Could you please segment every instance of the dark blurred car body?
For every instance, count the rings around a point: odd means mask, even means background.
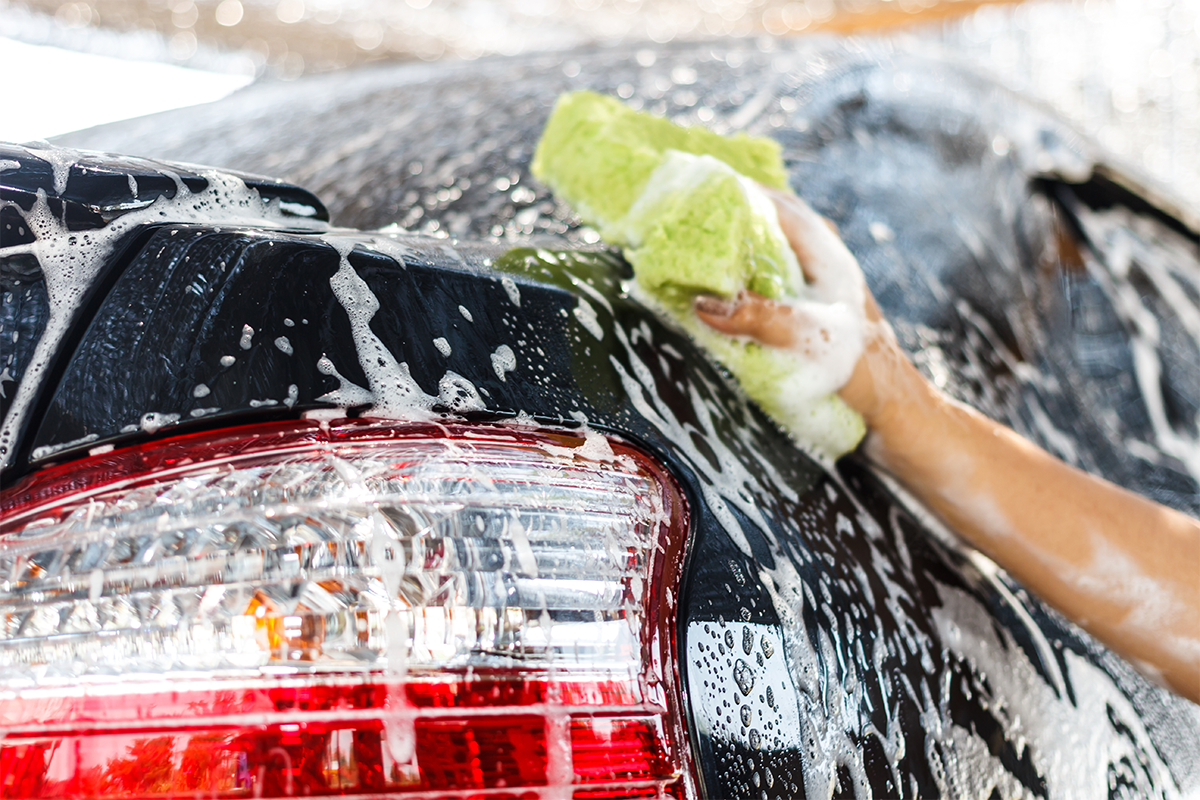
[[[15,147],[2,152],[3,222],[20,226],[38,202],[54,211],[57,237],[111,230],[127,215],[161,211],[115,236],[50,353],[34,353],[58,302],[29,234],[4,241],[5,412],[12,421],[16,384],[27,383],[5,466],[6,615],[0,753],[4,797],[86,796],[95,790],[60,780],[67,751],[88,752],[91,718],[44,726],[28,713],[39,674],[28,625],[35,579],[85,573],[65,562],[30,573],[37,556],[11,525],[30,501],[69,491],[71,469],[118,469],[123,453],[192,435],[255,435],[325,408],[352,419],[385,416],[397,385],[427,397],[436,424],[557,432],[581,448],[590,431],[627,444],[673,477],[685,506],[673,524],[680,571],[673,584],[649,588],[674,660],[647,674],[671,691],[663,718],[679,713],[654,766],[555,777],[545,754],[529,774],[472,770],[421,746],[410,783],[370,783],[372,750],[358,741],[353,780],[330,779],[328,747],[270,739],[298,769],[296,783],[273,784],[254,768],[276,763],[251,748],[229,762],[233,783],[190,788],[223,796],[300,793],[524,796],[523,791],[580,796],[830,797],[1175,797],[1200,787],[1200,710],[1154,685],[975,553],[965,550],[854,455],[823,465],[782,434],[693,343],[627,294],[630,271],[527,174],[532,148],[553,100],[564,88],[593,87],[680,120],[772,136],[781,142],[794,189],[836,222],[913,359],[944,389],[1016,428],[1063,458],[1192,514],[1200,508],[1195,476],[1200,347],[1192,320],[1200,304],[1200,241],[1191,218],[1107,164],[1091,146],[1045,112],[950,64],[841,44],[817,43],[782,47],[694,45],[531,56],[441,68],[401,67],[253,88],[220,104],[74,135],[68,143],[279,175],[302,186],[238,176],[264,203],[262,226],[216,207],[188,211],[186,200],[214,187],[216,173],[159,162]],[[379,303],[366,324],[337,282],[348,266]],[[186,795],[181,784],[134,784],[106,790],[118,797]],[[176,754],[129,756],[138,767],[186,771]],[[89,756],[100,771],[122,761],[119,737]],[[326,230],[327,202],[334,223],[370,231],[392,223],[423,233]],[[187,737],[180,717],[153,730]],[[79,604],[90,586],[59,584]]]

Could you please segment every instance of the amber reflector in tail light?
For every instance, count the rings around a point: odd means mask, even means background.
[[[678,700],[673,599],[687,528],[685,505],[671,476],[638,449],[592,432],[585,436],[481,426],[419,426],[343,421],[287,423],[181,437],[103,454],[35,474],[4,492],[0,563],[0,796],[7,798],[207,798],[412,795],[437,798],[684,797],[694,794]]]

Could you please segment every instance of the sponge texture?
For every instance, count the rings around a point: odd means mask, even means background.
[[[558,100],[535,153],[532,166],[534,174],[543,180],[552,175],[554,189],[609,240],[618,245],[630,244],[615,238],[607,228],[625,215],[643,191],[651,174],[659,167],[667,150],[715,157],[743,175],[768,186],[784,188],[787,182],[777,142],[743,135],[723,137],[702,128],[683,128],[663,119],[631,110],[615,98],[583,90],[562,95]]]
[[[757,184],[785,189],[786,176],[777,142],[741,134],[725,138],[702,128],[688,128],[627,108],[616,99],[590,92],[576,92],[560,96],[532,160],[532,173],[562,197],[610,243],[624,247],[643,300],[669,314],[736,376],[748,394],[805,446],[819,455],[835,457],[854,448],[865,432],[863,420],[834,394],[826,373],[796,353],[725,336],[700,323],[691,308],[692,299],[702,292],[731,298],[744,288],[784,302],[805,296],[803,274],[779,226],[774,206]]]

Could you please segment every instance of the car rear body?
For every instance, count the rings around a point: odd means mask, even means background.
[[[26,220],[40,202],[58,218],[47,236],[108,236],[86,280],[62,281],[28,243],[6,240],[3,336],[21,393],[4,394],[12,435],[3,491],[0,791],[4,797],[386,795],[434,797],[1180,796],[1198,786],[1197,707],[1162,691],[923,516],[856,456],[821,464],[788,438],[691,341],[628,294],[629,266],[583,239],[533,188],[528,226],[569,238],[466,237],[489,217],[524,221],[483,199],[458,238],[327,228],[321,201],[294,186],[153,162],[11,147],[2,154],[5,214]],[[964,234],[931,266],[914,263],[936,243],[902,227],[907,204],[894,198],[873,206],[792,150],[860,147],[884,162],[897,115],[871,130],[871,102],[844,102],[837,81],[805,83],[784,64],[763,104],[806,95],[813,121],[778,129],[796,184],[838,221],[928,373],[1029,419],[1048,407],[1059,419],[1088,398],[1050,381],[1012,385],[1011,343],[1042,375],[1064,375],[1080,359],[1053,360],[1078,327],[1030,344],[1016,314],[992,314],[997,295],[1020,297],[1060,230],[1106,222],[1085,202],[1097,192],[1133,197],[1112,182],[1033,179],[1012,161],[971,151],[978,129],[921,150],[897,133],[909,182],[920,183],[919,155],[940,166],[933,197],[956,176],[969,188],[1003,179],[1003,197],[1025,197],[1028,211],[960,209],[959,221],[993,225],[970,271],[954,258]],[[448,153],[408,175],[442,171],[446,201],[412,202],[454,225],[453,195],[486,185],[506,203],[527,183],[528,120],[512,113],[513,141],[491,143],[512,167],[464,166],[465,188]],[[1164,499],[1191,497],[1185,469],[1155,473]],[[1084,442],[1092,417],[1079,420],[1081,458],[1103,462],[1109,441]],[[890,72],[843,55],[838,81]],[[702,72],[713,59],[666,49],[659,57]],[[1170,237],[1188,229],[1165,212],[1140,209]],[[990,257],[1013,270],[987,273]]]

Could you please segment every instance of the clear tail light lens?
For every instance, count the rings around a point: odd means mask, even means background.
[[[4,492],[0,571],[0,797],[207,798],[412,794],[424,797],[681,797],[693,794],[677,690],[673,596],[686,535],[686,508],[671,476],[636,448],[602,437],[472,426],[410,426],[346,421],[287,423],[181,437],[90,457],[82,462],[37,473]]]

